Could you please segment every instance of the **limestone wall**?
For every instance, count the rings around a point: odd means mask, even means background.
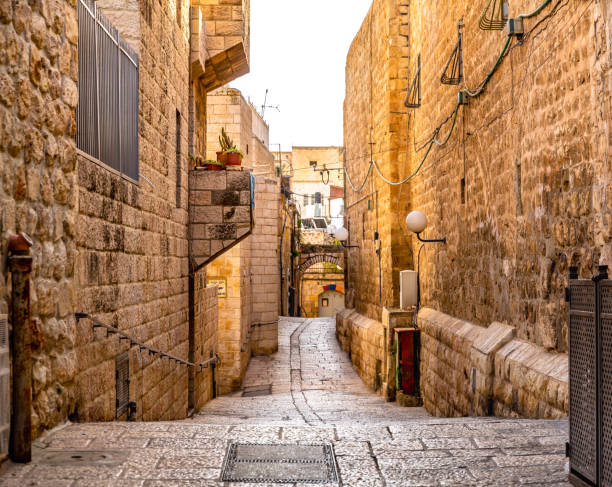
[[[193,355],[189,359],[194,363],[202,363],[209,359],[218,352],[218,300],[216,286],[206,286],[206,278],[205,273],[201,272],[195,278],[194,339]],[[208,401],[214,397],[212,367],[201,370],[195,368],[189,371],[192,377],[190,385],[190,391],[193,403],[189,405],[197,410],[204,406]]]
[[[304,311],[308,317],[315,317],[319,316],[319,305],[318,298],[320,294],[324,292],[324,286],[334,284],[343,290],[344,282],[344,277],[343,273],[335,273],[313,274],[306,273],[302,275],[300,288],[301,303]]]
[[[346,96],[344,106],[344,131],[345,165],[350,178],[359,191],[355,191],[347,180],[345,192],[345,226],[349,229],[352,243],[360,246],[359,251],[349,251],[347,266],[347,306],[354,304],[357,311],[373,319],[381,320],[383,306],[393,307],[399,304],[398,284],[400,270],[412,267],[411,249],[404,235],[397,231],[399,220],[409,193],[408,189],[388,186],[378,177],[372,177],[360,188],[366,176],[371,155],[376,159],[386,177],[395,180],[407,175],[406,134],[403,102],[406,88],[407,46],[408,0],[374,0],[371,8],[353,42],[347,56],[346,73]],[[381,243],[380,260],[377,252],[373,234],[378,231]]]
[[[493,323],[486,327],[473,324],[425,307],[418,315],[418,324],[422,331],[421,340],[421,393],[425,408],[436,416],[490,415],[540,418],[563,417],[568,413],[567,391],[568,385],[568,363],[566,355],[547,351],[542,348],[515,338],[515,331],[512,327],[499,323]]]
[[[567,351],[567,307],[563,300],[569,265],[579,265],[581,275],[591,275],[597,263],[612,264],[612,168],[609,158],[612,78],[610,74],[611,36],[608,2],[571,0],[555,9],[554,1],[537,16],[524,22],[527,34],[519,45],[516,40],[482,95],[459,112],[455,129],[446,147],[436,148],[411,187],[413,205],[426,213],[431,221],[426,236],[447,235],[449,245],[428,248],[422,255],[421,266],[423,301],[430,307],[482,325],[498,320],[515,326],[517,337],[550,350]],[[411,73],[419,51],[422,59],[422,106],[415,110],[411,130],[418,146],[455,107],[458,88],[439,84],[439,77],[457,38],[456,25],[461,16],[464,22],[464,68],[467,86],[476,87],[493,66],[507,37],[503,32],[487,32],[477,29],[482,6],[465,0],[446,5],[427,2],[410,4]],[[531,11],[542,2],[534,0],[511,2],[510,17]],[[421,153],[413,155],[410,166],[415,168]],[[465,196],[461,196],[461,178],[465,178]],[[449,123],[439,132],[441,137],[448,133]]]
[[[73,315],[76,298],[74,290],[77,221],[76,216],[77,195],[75,142],[78,69],[77,56],[78,28],[74,2],[60,0],[52,2],[2,1],[0,8],[0,256],[0,315],[8,312],[10,299],[7,262],[7,238],[14,232],[25,231],[33,240],[33,265],[31,277],[31,316],[34,330],[33,355],[33,430],[35,435],[64,419],[75,410],[77,393],[74,380],[79,365],[74,348],[77,326]],[[4,395],[0,400],[9,401]]]
[[[139,93],[142,115],[139,120],[139,173],[148,178],[135,185],[85,157],[78,158],[78,219],[76,223],[78,254],[75,271],[78,277],[77,310],[87,312],[138,337],[152,346],[180,357],[188,357],[188,299],[187,170],[188,153],[189,45],[187,21],[179,23],[175,13],[153,1],[151,26],[143,19],[140,25],[139,52]],[[137,417],[145,420],[182,418],[186,415],[188,373],[186,369],[132,349],[130,353],[130,400],[137,402]],[[125,347],[95,339],[89,329],[80,329],[77,341],[77,372],[75,382],[79,392],[75,402],[82,420],[112,420],[115,412],[115,355]],[[176,169],[176,148],[180,145],[181,170]],[[177,176],[184,182],[177,200]],[[106,14],[112,15],[112,6],[107,2]],[[182,129],[176,130],[177,119]],[[180,144],[175,140],[180,132]]]
[[[253,308],[252,323],[266,323],[276,321],[280,312],[279,306],[280,282],[279,255],[279,232],[278,227],[280,196],[279,186],[276,179],[257,177],[256,182],[255,205],[255,227],[251,239],[251,252],[252,298]]]

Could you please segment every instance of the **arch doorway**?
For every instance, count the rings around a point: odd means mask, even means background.
[[[332,312],[338,308],[338,303],[341,303],[339,310],[343,308],[344,302],[344,294],[342,293],[344,284],[344,270],[338,265],[339,261],[330,259],[328,258],[324,260],[320,258],[307,261],[308,266],[302,265],[298,276],[298,300],[300,312],[300,316],[306,317],[335,316]]]

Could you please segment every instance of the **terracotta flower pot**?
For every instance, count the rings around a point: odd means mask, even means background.
[[[223,164],[227,164],[228,160],[228,153],[223,151],[220,151],[216,152],[217,157],[217,161],[223,163]]]
[[[221,171],[223,168],[223,166],[219,164],[214,164],[206,163],[206,166],[207,170],[212,171]]]
[[[228,158],[227,161],[227,165],[240,166],[242,162],[242,157],[239,153],[233,152],[229,152],[231,153],[227,153]]]

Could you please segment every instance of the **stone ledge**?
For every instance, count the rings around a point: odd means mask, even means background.
[[[567,414],[568,359],[566,354],[551,353],[536,345],[515,339],[513,327],[494,321],[489,327],[482,327],[435,310],[424,308],[419,312],[418,323],[422,331],[421,370],[421,389],[425,408],[433,414],[442,416],[487,415],[557,418]]]

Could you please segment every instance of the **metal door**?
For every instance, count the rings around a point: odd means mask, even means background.
[[[599,284],[598,302],[599,308],[599,330],[600,344],[599,351],[600,355],[599,396],[600,405],[599,409],[600,421],[599,465],[600,473],[599,478],[601,487],[612,487],[612,280],[602,280]]]
[[[597,482],[597,344],[596,317],[596,284],[591,280],[570,279],[569,361],[570,377],[569,383],[570,417],[570,467],[571,473],[594,484]]]
[[[419,361],[418,352],[420,348],[420,330],[412,328],[395,328],[396,335],[397,351],[396,359],[397,361],[397,388],[406,394],[417,396],[419,392]]]

